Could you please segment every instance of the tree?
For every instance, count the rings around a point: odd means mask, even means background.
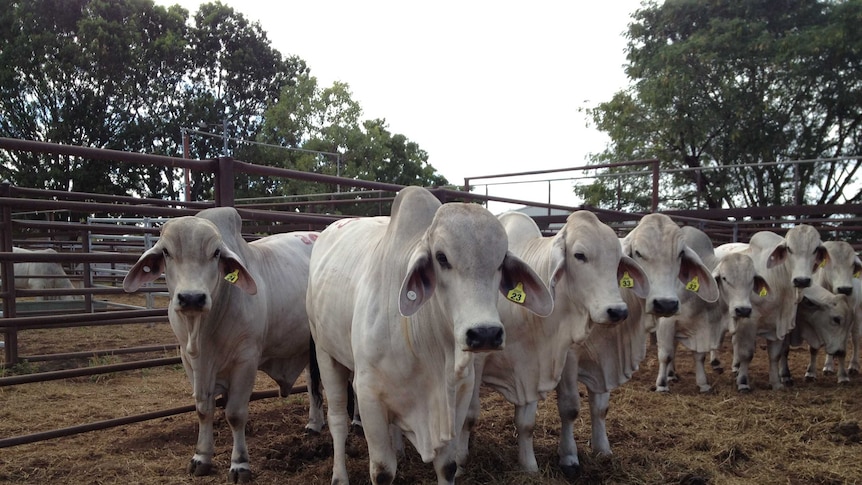
[[[857,75],[862,64],[862,33],[857,27],[862,18],[862,1],[788,0],[778,8],[769,0],[714,0],[707,2],[675,0],[659,5],[652,1],[635,13],[628,31],[627,74],[633,85],[587,113],[598,128],[611,136],[610,148],[592,158],[595,163],[658,157],[664,172],[662,199],[666,208],[690,208],[697,199],[710,208],[788,204],[824,204],[861,201],[862,192],[852,189],[862,158],[839,159],[859,154],[862,131],[862,79]],[[622,194],[622,209],[649,210],[638,197],[649,192],[650,177],[632,176],[618,181],[605,177],[588,186],[575,189],[590,205],[614,207],[610,194]],[[838,159],[826,164],[789,164],[777,162],[820,158]],[[734,164],[745,167],[716,169]]]
[[[297,82],[284,87],[278,102],[265,112],[263,127],[257,141],[273,146],[262,147],[254,146],[243,151],[243,159],[267,165],[325,174],[404,185],[440,186],[448,183],[428,162],[428,154],[404,135],[391,133],[383,119],[361,121],[362,110],[359,104],[354,100],[347,84],[338,82],[327,88],[319,88],[316,78],[306,73],[298,77]],[[336,187],[328,187],[296,181],[283,182],[257,178],[245,181],[240,188],[244,197],[308,194],[336,191]]]

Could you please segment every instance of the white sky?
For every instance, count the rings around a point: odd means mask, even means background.
[[[597,106],[628,85],[624,72],[625,33],[632,13],[640,7],[640,0],[584,1],[547,0],[523,1],[362,1],[338,0],[276,1],[266,0],[221,0],[250,20],[259,22],[275,48],[285,55],[296,55],[305,60],[322,88],[336,81],[346,82],[364,112],[363,119],[385,118],[392,133],[401,133],[429,153],[429,163],[452,183],[462,185],[465,177],[582,166],[588,154],[603,151],[608,137],[587,126],[586,116],[577,109]],[[490,186],[487,194],[543,202],[549,201],[549,182]],[[580,203],[571,192],[572,181],[550,183],[550,202],[572,206]],[[181,4],[193,16],[202,0],[155,0],[159,5]],[[566,178],[578,173],[568,172],[528,179]],[[509,206],[496,204],[490,207],[495,213]]]

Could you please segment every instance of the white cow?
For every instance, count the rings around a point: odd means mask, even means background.
[[[774,390],[793,383],[786,364],[787,344],[785,337],[795,326],[796,307],[801,298],[802,289],[811,286],[813,274],[828,255],[815,228],[802,224],[789,229],[785,237],[766,231],[755,233],[748,243],[732,243],[719,246],[716,250],[716,256],[722,258],[731,253],[738,252],[749,255],[754,262],[757,273],[764,277],[770,289],[768,294],[754,301],[752,318],[740,323],[732,337],[733,347],[733,366],[737,373],[737,389],[742,392],[750,391],[748,368],[754,354],[757,336],[766,338],[769,357],[769,382]]]
[[[373,484],[391,484],[395,477],[397,461],[390,430],[399,430],[409,439],[425,462],[433,462],[439,484],[454,484],[457,445],[475,384],[473,360],[476,352],[499,350],[504,346],[505,334],[497,308],[497,292],[501,292],[525,308],[542,315],[550,314],[554,304],[546,285],[525,263],[507,251],[507,236],[498,220],[484,208],[474,204],[452,203],[443,205],[425,189],[409,186],[397,194],[390,217],[371,217],[336,222],[323,231],[312,253],[307,303],[323,383],[327,391],[329,425],[334,447],[332,484],[348,484],[345,450],[348,422],[346,407],[347,381],[352,377],[369,452],[369,472]]]
[[[691,292],[680,291],[680,312],[673,316],[658,318],[656,328],[659,368],[656,383],[656,392],[669,392],[668,380],[676,380],[673,367],[677,341],[694,352],[696,379],[700,392],[709,392],[712,388],[708,382],[704,364],[707,353],[719,348],[724,335],[740,319],[749,318],[752,312],[751,295],[769,291],[766,281],[755,272],[753,262],[747,255],[736,253],[719,260],[715,256],[713,246],[709,236],[697,228],[686,226],[681,229],[686,244],[695,251],[704,263],[710,269],[719,289],[719,301],[707,302]]]
[[[690,291],[707,301],[717,301],[718,288],[708,269],[693,250],[686,245],[680,227],[666,215],[652,214],[642,217],[637,226],[621,241],[623,253],[640,265],[649,280],[648,297],[629,300],[630,293],[626,291],[629,316],[616,326],[596,326],[585,340],[569,351],[561,380],[557,389],[559,411],[562,424],[559,449],[560,465],[566,475],[576,475],[580,468],[574,436],[573,424],[580,411],[578,380],[586,385],[590,406],[593,450],[600,454],[611,454],[606,428],[606,418],[611,390],[627,382],[646,354],[647,325],[652,326],[654,317],[674,315],[680,308],[680,291]]]
[[[803,297],[797,308],[796,319],[796,325],[788,336],[790,346],[801,346],[803,341],[808,343],[810,352],[810,362],[805,374],[806,381],[816,379],[816,363],[818,350],[823,347],[827,354],[835,357],[839,364],[838,369],[838,384],[845,383],[850,381],[845,370],[843,360],[846,353],[846,342],[854,322],[853,300],[849,295],[832,293],[822,286],[816,284],[803,290]]]
[[[510,251],[534,268],[551,289],[554,300],[554,310],[548,317],[538,317],[501,299],[497,306],[507,334],[506,349],[476,359],[477,378],[500,393],[514,405],[519,449],[519,462],[524,471],[537,472],[538,467],[533,449],[532,434],[535,423],[537,402],[556,387],[560,379],[568,349],[585,339],[594,325],[614,325],[629,316],[627,306],[621,295],[620,285],[630,288],[641,297],[646,297],[650,286],[641,269],[631,258],[623,255],[615,233],[591,212],[579,211],[570,215],[562,229],[553,237],[543,237],[538,227],[530,217],[518,212],[505,213],[499,216],[508,237]],[[479,386],[476,386],[466,425],[468,431],[461,436],[461,459],[466,458],[469,430],[479,416]]]
[[[15,283],[15,289],[30,289],[34,290],[55,289],[70,289],[74,287],[60,263],[54,262],[21,262],[14,263]],[[40,253],[57,254],[53,249],[35,250],[28,250],[23,248],[13,247],[13,253]],[[77,298],[73,295],[64,295],[60,296],[39,296],[36,300],[72,300]]]
[[[849,370],[849,374],[859,374],[859,341],[862,334],[862,289],[860,283],[860,276],[862,276],[862,262],[851,245],[843,241],[825,241],[823,244],[830,256],[821,269],[815,273],[814,282],[833,293],[849,295],[853,308],[854,325],[850,335],[853,349]],[[835,373],[833,357],[827,354],[826,361],[823,369],[824,373]],[[839,376],[846,371],[838,369]]]
[[[179,341],[182,361],[192,386],[199,420],[199,434],[194,454],[189,465],[189,473],[202,476],[211,472],[214,449],[213,420],[218,395],[226,397],[225,414],[233,435],[233,449],[228,479],[232,482],[247,482],[252,478],[245,436],[249,402],[258,369],[262,370],[276,381],[283,395],[287,394],[295,381],[309,363],[311,343],[305,302],[310,254],[317,232],[297,232],[268,236],[248,244],[241,236],[242,219],[234,208],[205,209],[196,215],[172,219],[163,225],[159,241],[139,258],[124,280],[124,289],[130,293],[164,273],[170,296],[169,311],[170,324]],[[320,391],[316,382],[312,382],[309,430],[319,432],[324,424]]]

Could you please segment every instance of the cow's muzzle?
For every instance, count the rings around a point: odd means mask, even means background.
[[[179,306],[180,310],[202,310],[205,308],[207,301],[207,297],[206,293],[200,292],[183,292],[177,294],[176,299]]]
[[[466,331],[466,343],[470,351],[487,351],[500,349],[503,344],[504,334],[504,329],[499,326],[477,326]]]

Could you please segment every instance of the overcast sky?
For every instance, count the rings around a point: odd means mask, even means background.
[[[632,13],[640,7],[640,0],[584,1],[371,1],[327,0],[288,1],[254,0],[221,0],[251,20],[259,22],[275,48],[285,55],[296,55],[305,60],[322,87],[340,81],[348,84],[355,100],[363,107],[364,119],[385,118],[391,132],[402,134],[429,153],[429,162],[452,183],[462,185],[465,177],[571,167],[585,165],[587,154],[601,151],[607,142],[606,135],[586,127],[586,116],[577,109],[597,106],[628,85],[624,72],[625,33]],[[488,186],[488,194],[544,202],[548,201],[549,183]],[[555,204],[573,205],[579,203],[571,193],[571,180],[551,183],[550,200]],[[156,0],[160,4],[180,4],[194,14],[202,0]],[[577,174],[569,172],[539,178],[562,178]],[[494,212],[509,206],[493,206]]]

